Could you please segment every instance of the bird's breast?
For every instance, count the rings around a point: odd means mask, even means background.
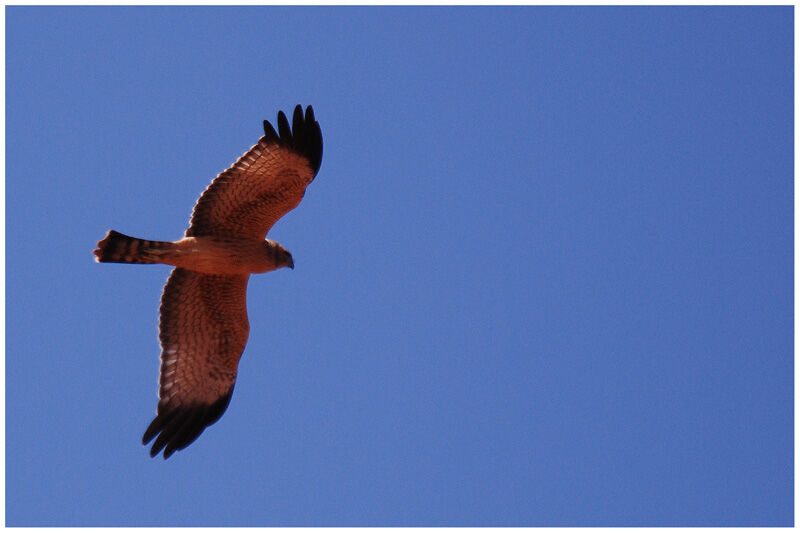
[[[168,257],[163,258],[165,263],[190,270],[211,274],[247,274],[268,272],[277,268],[273,259],[266,251],[263,240],[255,240],[205,236],[201,237],[187,237],[174,243],[175,247]]]

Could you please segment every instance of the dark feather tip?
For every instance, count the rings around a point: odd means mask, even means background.
[[[291,145],[292,137],[291,129],[287,118],[283,111],[279,111],[277,121],[278,126],[278,130],[282,142],[288,145]]]
[[[277,121],[277,131],[268,120],[264,120],[265,141],[278,143],[292,150],[307,159],[315,175],[320,168],[323,150],[322,136],[320,126],[316,120],[311,106],[307,106],[304,117],[302,106],[297,105],[293,112],[291,128],[287,118],[283,111],[279,111]]]
[[[263,120],[265,135],[265,139],[269,141],[278,141],[279,137],[277,133],[272,125],[268,120]]]
[[[150,450],[150,456],[154,457],[164,450],[164,459],[168,458],[176,451],[184,449],[198,438],[206,428],[214,423],[220,418],[227,408],[231,398],[233,389],[229,393],[219,399],[211,405],[205,405],[201,404],[188,407],[180,407],[173,409],[160,406],[157,415],[143,435],[142,443],[146,445],[154,438],[156,439]]]

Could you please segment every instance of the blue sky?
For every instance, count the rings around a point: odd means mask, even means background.
[[[9,526],[288,525],[609,525],[784,526],[793,524],[793,8],[121,8],[7,7],[6,16],[6,519]],[[230,408],[193,445],[168,460],[150,459],[139,438],[155,412],[158,368],[157,309],[168,266],[95,265],[90,251],[109,228],[144,238],[179,239],[199,192],[262,135],[261,122],[298,103],[313,104],[326,142],[322,167],[301,205],[269,233],[293,253],[296,267],[252,278],[247,293],[251,331]]]

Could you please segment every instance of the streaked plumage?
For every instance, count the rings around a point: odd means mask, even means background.
[[[246,306],[246,291],[249,275],[294,266],[292,255],[276,242],[263,239],[274,223],[300,203],[307,187],[319,170],[322,154],[322,136],[310,105],[304,113],[299,104],[294,111],[291,128],[284,112],[278,112],[278,132],[264,120],[265,135],[229,168],[217,176],[200,196],[183,239],[175,242],[151,241],[129,237],[111,229],[94,252],[98,262],[157,263],[175,266],[164,288],[160,310],[161,371],[157,415],[142,437],[145,444],[156,438],[151,450],[151,457],[164,450],[164,458],[192,443],[206,427],[217,421],[227,407],[233,391],[239,360],[247,342],[249,327]]]

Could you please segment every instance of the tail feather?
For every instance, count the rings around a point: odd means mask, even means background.
[[[95,262],[106,262],[148,264],[160,263],[159,256],[172,247],[172,242],[151,241],[128,236],[110,229],[106,236],[97,243],[98,248],[94,250]]]

